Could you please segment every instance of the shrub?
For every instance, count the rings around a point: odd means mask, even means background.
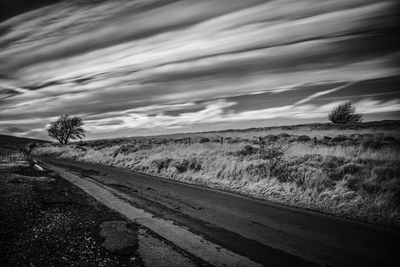
[[[126,154],[133,153],[139,150],[137,146],[133,145],[122,145],[114,151],[113,155],[114,159],[118,154]]]
[[[271,143],[264,140],[259,141],[259,147],[258,151],[261,159],[264,163],[258,165],[258,171],[262,177],[276,177],[279,181],[284,182],[288,181],[290,178],[290,171],[289,167],[283,160],[285,154],[289,147],[286,143],[282,141],[278,142]]]
[[[280,133],[278,136],[281,138],[287,138],[291,136],[289,134],[284,132],[285,133]]]
[[[250,145],[245,145],[244,148],[239,151],[238,150],[238,155],[244,156],[251,155],[257,152],[258,150],[257,148]]]
[[[385,141],[387,141],[391,142],[396,141],[396,138],[392,136],[386,136],[382,139]]]
[[[167,169],[169,166],[169,165],[172,161],[172,159],[168,158],[164,158],[166,159],[162,159],[154,161],[153,163],[156,167],[158,172],[159,172],[163,169]]]
[[[312,139],[308,136],[306,135],[302,135],[298,137],[297,140],[297,141],[302,142],[308,142]]]
[[[177,162],[175,165],[175,167],[179,173],[183,173],[189,171],[187,170],[198,171],[201,169],[201,165],[199,160],[196,158],[192,158],[189,160],[184,159],[182,162]]]
[[[328,136],[325,136],[322,138],[328,141],[332,139],[332,138]]]
[[[339,167],[345,163],[345,159],[341,157],[329,156],[327,157],[326,157],[322,163],[321,168],[322,166],[322,172],[329,178],[336,181],[342,179],[343,177]]]
[[[268,142],[274,142],[278,140],[280,138],[276,135],[268,135],[264,137],[264,140]]]
[[[345,135],[338,135],[334,137],[330,140],[333,142],[342,142],[348,139],[347,138]]]
[[[210,142],[210,139],[208,138],[201,138],[199,141],[199,143],[206,143]]]
[[[355,108],[351,102],[347,102],[345,103],[340,105],[336,107],[329,113],[328,117],[331,122],[336,124],[353,123],[361,122],[362,120],[362,116],[361,114],[357,114]]]
[[[187,171],[189,166],[189,162],[188,160],[184,160],[181,162],[177,162],[175,165],[175,167],[179,173],[183,173]]]

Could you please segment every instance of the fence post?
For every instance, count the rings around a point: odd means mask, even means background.
[[[224,139],[225,138],[221,137],[221,145],[225,144],[224,143]]]

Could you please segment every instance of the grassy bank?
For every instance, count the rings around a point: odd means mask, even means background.
[[[156,175],[182,181],[235,192],[279,203],[317,210],[346,217],[359,219],[374,223],[400,227],[400,149],[398,129],[367,128],[361,129],[313,129],[278,129],[258,131],[245,131],[168,136],[106,140],[86,142],[65,146],[47,145],[36,149],[35,153],[39,155],[55,156],[112,166]]]

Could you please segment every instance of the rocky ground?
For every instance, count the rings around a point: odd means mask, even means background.
[[[185,253],[157,236],[148,230],[134,223],[129,222],[118,214],[108,209],[76,187],[61,178],[55,173],[36,169],[25,161],[17,162],[0,163],[0,266],[164,266],[169,263],[175,266],[193,266],[201,264]]]

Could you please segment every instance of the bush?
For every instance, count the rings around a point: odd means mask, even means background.
[[[251,155],[257,152],[258,150],[257,148],[250,145],[245,145],[244,148],[239,151],[238,150],[238,155],[244,156]]]
[[[208,138],[201,138],[199,141],[199,143],[206,143],[210,142],[210,139]]]
[[[347,140],[347,137],[344,135],[338,135],[334,137],[333,137],[331,141],[334,142],[342,142]]]
[[[336,107],[332,110],[328,116],[329,120],[333,123],[338,124],[353,123],[357,123],[362,121],[362,116],[361,114],[357,114],[355,108],[351,102],[347,102],[345,103],[340,105]]]
[[[297,141],[302,142],[308,142],[312,139],[308,136],[306,135],[302,135],[298,137],[297,140]]]
[[[321,168],[322,166],[322,172],[329,178],[336,181],[342,179],[343,175],[340,170],[340,166],[341,166],[345,163],[345,159],[343,157],[327,156],[322,163]]]
[[[201,165],[199,161],[196,158],[192,158],[189,160],[184,159],[182,162],[177,162],[175,165],[175,167],[179,173],[183,173],[188,171],[189,170],[196,171],[200,171],[201,167]]]
[[[280,182],[285,182],[289,180],[291,175],[289,174],[291,173],[289,167],[283,160],[285,154],[289,147],[286,143],[282,141],[278,142],[270,143],[264,140],[259,141],[259,147],[258,151],[261,159],[264,161],[264,164],[258,164],[258,170],[259,174],[263,177],[273,177],[277,178]]]
[[[119,154],[126,154],[133,153],[139,150],[137,146],[133,145],[122,145],[113,152],[113,156],[114,158]]]
[[[391,142],[396,141],[396,138],[392,136],[386,136],[382,139],[385,141]]]
[[[332,139],[332,138],[328,136],[325,136],[322,138],[328,141]]]
[[[274,142],[278,140],[280,138],[276,135],[268,135],[264,137],[264,140],[268,142]]]
[[[175,165],[175,167],[179,173],[183,173],[187,171],[189,166],[189,162],[188,160],[184,160],[181,162],[177,162]]]
[[[285,133],[280,133],[278,136],[281,138],[287,138],[291,136],[289,134],[284,132]]]
[[[164,159],[162,159],[154,161],[152,164],[154,164],[156,167],[158,172],[159,172],[163,169],[167,169],[169,166],[169,165],[172,161],[172,159],[168,158]]]

